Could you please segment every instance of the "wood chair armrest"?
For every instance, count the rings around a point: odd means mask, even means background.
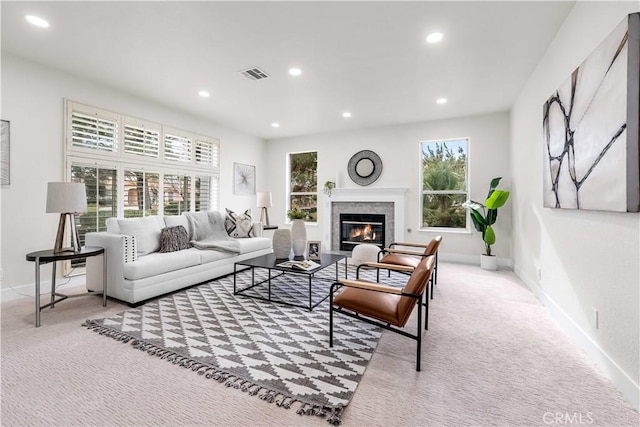
[[[392,264],[381,263],[375,262],[365,262],[364,265],[375,268],[385,269],[398,271],[413,272],[414,268],[412,267],[405,266]]]
[[[398,288],[380,284],[368,282],[352,280],[343,279],[339,281],[344,286],[362,289],[395,294],[403,294],[403,288]]]

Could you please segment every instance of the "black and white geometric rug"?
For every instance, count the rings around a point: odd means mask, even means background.
[[[108,318],[86,321],[83,325],[96,332],[124,342],[129,342],[136,348],[174,363],[194,372],[288,409],[295,403],[299,414],[327,416],[327,421],[334,425],[340,424],[341,413],[352,397],[381,336],[381,329],[343,316],[334,316],[334,347],[330,349],[328,341],[329,315],[327,300],[310,312],[305,309],[233,295],[233,274],[159,299]],[[308,287],[305,276],[284,275],[271,285],[286,298],[308,298]],[[251,273],[244,271],[237,277],[241,282],[249,283]],[[262,272],[256,268],[256,281]]]

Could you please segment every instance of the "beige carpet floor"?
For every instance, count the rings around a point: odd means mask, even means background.
[[[557,425],[555,414],[568,414],[576,425],[579,416],[583,424],[603,426],[639,426],[640,417],[603,374],[559,328],[533,296],[511,271],[485,272],[475,266],[441,263],[439,281],[431,307],[430,328],[423,340],[423,370],[417,373],[414,366],[415,342],[386,331],[343,418],[343,426],[534,426]],[[299,415],[208,379],[109,338],[103,337],[80,326],[85,319],[103,317],[129,308],[112,300],[103,309],[99,296],[67,300],[42,314],[42,328],[34,328],[33,300],[29,298],[3,303],[1,307],[1,425],[6,426],[157,426],[207,426],[328,425],[324,419]]]

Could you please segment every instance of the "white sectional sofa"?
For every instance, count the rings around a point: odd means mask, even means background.
[[[163,228],[181,225],[189,232],[189,221],[185,215],[178,216],[155,216],[140,218],[125,219],[109,218],[106,223],[107,231],[86,233],[86,246],[101,246],[107,249],[107,292],[108,296],[133,304],[231,273],[233,273],[234,262],[272,253],[272,243],[270,239],[262,237],[261,223],[255,223],[252,232],[252,237],[236,239],[239,244],[239,254],[216,250],[191,248],[167,253],[158,252],[160,245],[160,233]],[[87,290],[102,291],[102,257],[87,258]]]

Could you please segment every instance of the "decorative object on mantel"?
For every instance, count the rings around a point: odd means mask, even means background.
[[[274,231],[272,242],[273,250],[275,255],[277,259],[289,259],[291,250],[292,239],[291,238],[291,231],[288,229],[281,229],[279,228]]]
[[[239,195],[251,195],[255,194],[255,166],[238,163],[234,163],[234,194]]]
[[[543,113],[544,146],[543,195],[544,207],[571,209],[640,212],[639,128],[640,124],[640,13],[634,13],[627,16],[544,104]]]
[[[83,325],[90,330],[118,341],[114,346],[128,343],[136,349],[171,362],[166,369],[181,369],[185,375],[201,375],[205,378],[219,382],[221,387],[231,393],[246,393],[283,408],[294,410],[300,415],[325,417],[331,425],[339,425],[344,410],[348,407],[381,336],[381,329],[344,316],[339,319],[340,333],[335,335],[333,348],[329,348],[326,332],[329,321],[329,310],[313,310],[287,306],[233,295],[233,276],[227,276],[214,281],[163,297],[104,319],[87,320]],[[304,302],[310,298],[296,280],[296,275],[281,276],[281,296]],[[237,281],[251,283],[251,271],[238,273]],[[266,270],[256,269],[256,281],[268,281]],[[267,293],[266,285],[255,291]],[[243,315],[230,316],[230,312]]]
[[[10,121],[0,120],[0,185],[10,185]]]
[[[358,185],[365,186],[372,184],[380,177],[382,170],[382,160],[375,152],[368,150],[362,150],[352,156],[348,163],[348,173],[351,179]]]
[[[271,192],[257,192],[257,207],[261,208],[261,215],[260,220],[264,226],[270,226],[268,212],[268,207],[272,207],[272,196]]]
[[[53,253],[69,252],[67,251],[75,252],[80,251],[81,247],[76,225],[75,213],[87,212],[87,203],[86,188],[84,183],[70,182],[49,182],[47,190],[46,213],[59,213],[60,217],[58,227]],[[71,247],[63,248],[64,238],[67,216],[69,217]]]
[[[466,201],[463,206],[471,210],[471,216],[475,229],[482,233],[482,237],[485,244],[486,253],[481,256],[481,268],[488,270],[497,270],[497,258],[492,254],[491,247],[495,242],[495,233],[492,226],[497,220],[497,209],[503,206],[507,201],[510,193],[507,191],[496,189],[502,177],[497,177],[492,179],[487,197],[484,204],[479,203],[472,200]],[[482,214],[478,211],[482,208]]]
[[[328,197],[331,197],[333,189],[336,188],[336,183],[332,181],[326,181],[324,184],[324,188],[323,190],[325,194],[327,194]]]

